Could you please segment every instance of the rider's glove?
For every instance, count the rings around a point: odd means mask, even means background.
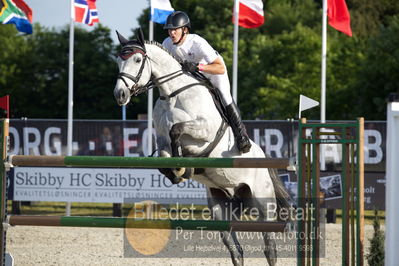
[[[190,61],[185,61],[182,63],[182,67],[183,71],[185,71],[189,72],[194,73],[199,71],[198,64],[199,63],[188,62]]]

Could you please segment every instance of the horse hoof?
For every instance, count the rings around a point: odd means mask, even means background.
[[[240,258],[233,258],[232,261],[234,266],[242,266],[244,265],[244,261],[243,257],[238,257]]]
[[[176,184],[180,183],[184,181],[184,178],[180,177],[175,177],[171,180],[172,184]]]
[[[174,168],[172,171],[175,176],[178,177],[182,177],[184,174],[186,170],[185,168]]]
[[[185,172],[182,176],[182,178],[187,179],[191,179],[194,175],[194,168],[186,168]]]
[[[268,262],[269,266],[275,266],[277,263],[277,254],[276,247],[273,245],[271,245],[268,247],[272,249],[268,251],[265,251],[264,253]]]

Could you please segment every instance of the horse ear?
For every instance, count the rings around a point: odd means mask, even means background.
[[[116,31],[118,38],[119,41],[122,46],[126,44],[127,42],[128,44],[128,40],[124,37],[117,31]]]
[[[136,34],[138,42],[139,42],[142,47],[145,47],[144,35],[142,30],[141,27],[137,29]]]

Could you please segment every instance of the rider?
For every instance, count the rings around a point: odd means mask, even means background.
[[[243,153],[248,153],[251,147],[251,144],[244,125],[241,119],[239,110],[232,98],[230,92],[230,85],[224,61],[221,55],[216,52],[205,39],[198,35],[189,33],[191,26],[189,16],[184,12],[180,11],[176,11],[168,15],[164,28],[168,30],[169,37],[164,40],[162,44],[165,48],[175,56],[179,58],[183,61],[182,66],[183,70],[193,72],[199,71],[203,73],[220,92],[227,113],[226,115],[235,136],[238,148]]]

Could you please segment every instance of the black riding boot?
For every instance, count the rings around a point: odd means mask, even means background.
[[[240,152],[245,153],[249,152],[250,148],[251,148],[251,144],[244,125],[242,122],[239,109],[238,108],[234,102],[227,106],[226,105],[227,117],[228,119],[231,127],[232,127],[233,132],[236,139],[237,146]]]

